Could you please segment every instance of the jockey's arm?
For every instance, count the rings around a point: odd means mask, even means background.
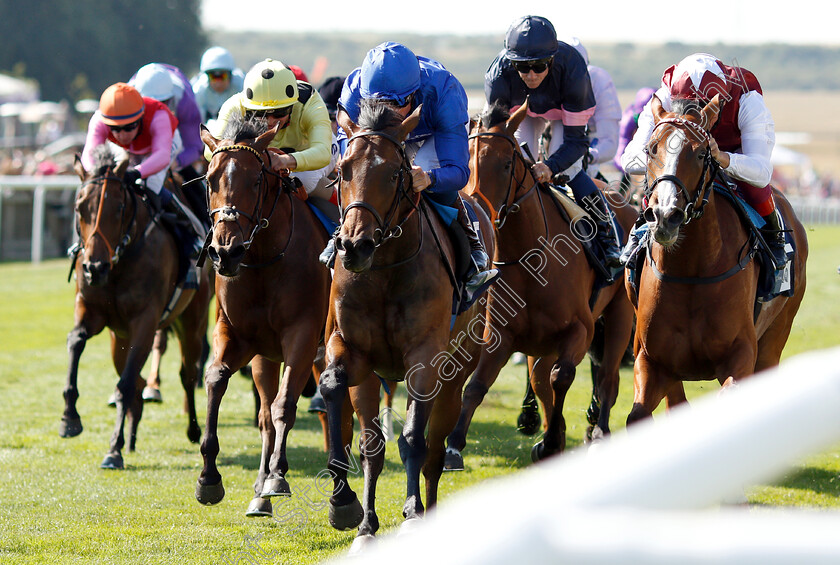
[[[746,182],[754,186],[761,187],[767,186],[771,181],[773,169],[770,159],[775,143],[775,132],[773,120],[769,110],[766,106],[762,95],[752,90],[741,97],[738,118],[738,125],[741,132],[741,151],[737,153],[729,153],[729,165],[724,170],[732,177]]]
[[[647,158],[645,151],[655,125],[650,100],[644,107],[639,116],[637,129],[632,139],[627,145],[623,153],[620,157],[621,164],[626,173],[642,175],[646,174]],[[670,94],[667,87],[662,87],[654,94],[661,102],[664,109],[670,110]]]
[[[102,121],[99,111],[96,111],[90,119],[84,147],[82,152],[81,159],[82,164],[86,171],[91,171],[94,165],[92,154],[94,149],[106,142],[109,131],[108,126]]]
[[[302,132],[308,132],[309,147],[295,152],[294,156],[296,163],[295,171],[307,171],[321,169],[329,164],[331,159],[332,131],[329,115],[323,102],[320,97],[314,93],[303,108],[299,124]]]
[[[545,160],[545,164],[551,169],[552,174],[559,174],[567,169],[587,153],[589,144],[586,134],[586,127],[583,125],[564,125],[563,132],[563,142],[557,150]]]
[[[183,145],[183,149],[177,158],[177,165],[179,170],[190,165],[201,157],[204,146],[200,136],[201,113],[191,90],[188,94],[185,90],[184,95],[178,105],[177,112],[177,117],[179,122],[178,129],[181,135]],[[186,84],[184,89],[189,88],[189,84]]]
[[[163,111],[159,111],[155,115],[150,125],[151,145],[151,151],[136,168],[144,179],[165,169],[170,165],[174,132],[172,130],[170,119],[167,112]]]
[[[590,75],[596,99],[596,108],[591,121],[594,120],[594,128],[596,136],[593,141],[597,140],[597,144],[593,143],[588,149],[594,163],[602,163],[611,161],[616,154],[619,137],[619,126],[622,116],[622,111],[615,85],[607,72],[601,68],[590,67]]]

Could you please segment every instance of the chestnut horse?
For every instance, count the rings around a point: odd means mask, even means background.
[[[260,395],[259,424],[262,446],[259,469],[247,515],[272,515],[271,497],[292,495],[288,482],[287,439],[296,417],[297,402],[310,377],[319,344],[323,339],[331,274],[317,259],[327,240],[327,233],[304,201],[292,194],[292,179],[275,174],[269,167],[268,146],[278,129],[265,130],[265,122],[235,118],[230,121],[221,141],[217,139],[204,127],[200,136],[213,153],[207,172],[208,205],[213,223],[208,255],[216,271],[217,320],[213,335],[214,359],[206,372],[205,383],[208,399],[206,432],[200,448],[205,462],[196,486],[196,499],[206,505],[220,502],[225,494],[216,460],[220,448],[217,433],[220,405],[231,375],[251,362],[253,380]],[[285,368],[280,381],[281,363]]]
[[[76,408],[79,361],[87,341],[107,327],[110,331],[113,363],[119,375],[116,391],[117,418],[108,453],[101,464],[103,468],[123,469],[124,426],[127,415],[130,423],[129,451],[134,451],[137,427],[142,415],[141,389],[145,383],[139,374],[151,351],[157,330],[172,326],[181,346],[181,380],[185,393],[188,422],[187,436],[193,442],[198,442],[201,434],[196,415],[194,391],[201,367],[202,344],[207,330],[209,303],[211,296],[209,269],[200,275],[198,289],[178,289],[178,246],[172,234],[160,224],[134,190],[122,181],[128,163],[125,159],[117,163],[108,145],[102,145],[95,153],[96,165],[94,171],[86,172],[77,156],[75,169],[83,181],[74,205],[81,244],[75,262],[76,285],[75,326],[68,336],[70,362],[64,395],[66,404],[60,430],[61,437],[74,437],[82,432],[81,420]],[[178,292],[177,302],[170,304]]]
[[[349,136],[346,152],[339,166],[342,222],[335,242],[340,260],[336,262],[327,327],[327,367],[321,378],[321,391],[327,404],[330,439],[329,469],[335,481],[329,509],[331,526],[343,530],[359,526],[352,550],[365,546],[380,527],[375,507],[376,481],[383,468],[385,443],[377,420],[380,384],[372,372],[388,380],[405,381],[408,398],[404,425],[397,443],[406,473],[407,493],[403,509],[406,527],[425,513],[420,490],[420,471],[425,477],[427,506],[436,504],[445,451],[444,441],[458,418],[463,383],[474,366],[484,342],[485,316],[481,300],[452,320],[454,250],[443,223],[411,185],[411,164],[402,143],[420,120],[420,106],[405,119],[386,104],[362,105],[357,126],[341,111],[338,122]],[[347,413],[341,413],[349,394],[361,426],[360,446],[364,476],[364,508],[347,481],[350,436]],[[488,218],[478,209],[483,234],[492,233]],[[492,254],[493,243],[485,242]]]
[[[619,366],[632,332],[633,310],[619,279],[598,291],[596,274],[582,249],[583,229],[591,236],[593,227],[576,225],[586,219],[570,223],[534,179],[514,135],[528,109],[524,105],[511,115],[506,109],[491,105],[471,126],[470,180],[465,191],[475,196],[496,224],[497,244],[494,264],[501,270],[502,282],[492,288],[488,299],[489,325],[497,341],[482,351],[475,373],[464,390],[463,406],[458,424],[448,440],[447,468],[463,469],[460,451],[465,447],[467,431],[474,413],[513,352],[520,351],[529,356],[531,384],[543,407],[546,425],[545,436],[532,448],[532,459],[537,460],[564,450],[566,442],[563,412],[565,397],[575,377],[576,367],[583,359],[593,339],[595,321],[603,315],[605,322],[604,349],[600,367],[594,379],[600,411],[591,436],[598,439],[609,433],[609,417],[618,393]],[[626,234],[637,215],[630,206],[615,207],[614,211]]]
[[[637,321],[635,338],[634,401],[627,424],[649,416],[665,396],[669,406],[686,400],[681,381],[717,379],[722,384],[731,377],[737,379],[777,365],[805,291],[805,267],[808,251],[805,232],[786,199],[777,191],[774,197],[787,229],[791,229],[797,250],[792,265],[794,285],[792,297],[780,296],[762,304],[757,316],[755,308],[760,266],[749,254],[749,234],[732,204],[711,189],[718,167],[710,155],[708,129],[717,121],[720,97],[716,96],[702,111],[695,108],[676,114],[666,112],[657,98],[653,97],[654,133],[648,146],[647,182],[649,203],[644,215],[652,235],[640,276],[636,306]],[[628,280],[627,293],[636,298]]]

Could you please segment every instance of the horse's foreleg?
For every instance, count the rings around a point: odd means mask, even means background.
[[[131,428],[135,433],[142,413],[141,402],[138,392],[138,383],[141,370],[152,348],[154,337],[153,322],[145,321],[146,323],[138,323],[130,332],[131,338],[119,338],[111,331],[112,358],[120,377],[115,391],[116,403],[116,426],[111,438],[109,450],[101,464],[101,468],[120,469],[124,467],[121,451],[125,444],[124,430],[126,416],[132,411]]]
[[[184,317],[174,326],[179,341],[181,353],[181,365],[179,374],[184,394],[184,406],[188,421],[187,436],[190,442],[195,443],[200,442],[201,432],[197,419],[195,400],[195,391],[199,376],[199,364],[203,351],[203,337],[206,330],[206,317],[197,327],[194,321]],[[165,331],[159,330],[156,335],[156,345],[160,339],[166,342]],[[143,398],[147,400],[147,390],[144,389]],[[153,360],[155,353],[153,349]]]
[[[592,427],[590,438],[594,440],[599,440],[610,433],[610,419],[611,411],[616,402],[619,388],[619,369],[631,337],[634,317],[633,309],[625,295],[621,294],[616,296],[604,312],[604,344],[603,353],[596,373],[593,373],[593,389],[597,398],[599,409],[596,421],[589,420]]]
[[[145,382],[145,386],[142,393],[144,401],[151,402],[162,402],[162,397],[160,391],[160,368],[162,357],[166,351],[167,347],[167,331],[164,329],[160,329],[156,332],[150,360],[150,372]]]
[[[82,433],[83,427],[76,405],[79,394],[77,384],[79,362],[90,334],[82,323],[77,323],[73,330],[68,334],[67,345],[69,356],[69,363],[66,383],[63,393],[65,401],[65,408],[59,428],[59,436],[66,438],[75,437]]]
[[[384,467],[386,441],[377,416],[379,409],[379,394],[380,384],[377,378],[368,378],[350,390],[352,405],[358,415],[361,428],[359,442],[364,480],[363,508],[364,516],[357,533],[351,552],[361,549],[379,529],[379,522],[375,507],[376,489],[377,481]]]
[[[272,403],[277,396],[281,365],[258,355],[252,359],[251,363],[254,386],[258,393],[258,406],[257,417],[262,443],[259,469],[254,485],[254,497],[249,504],[246,516],[272,516],[272,504],[269,497],[290,494],[288,486],[283,478],[283,485],[276,485],[266,490],[266,479],[271,473],[270,463],[276,443],[276,428],[272,418]]]
[[[482,349],[476,370],[464,390],[461,410],[457,423],[447,439],[447,450],[461,452],[466,444],[466,437],[475,411],[481,403],[489,389],[498,377],[501,370],[507,362],[512,352],[508,340],[503,339],[498,347],[492,351]]]
[[[221,476],[215,462],[219,452],[218,429],[218,419],[221,402],[232,374],[248,361],[243,358],[247,355],[234,339],[234,334],[226,323],[222,312],[220,312],[214,332],[214,346],[215,358],[207,370],[205,377],[207,397],[207,407],[205,433],[200,448],[203,457],[204,465],[197,482],[195,493],[196,498],[200,503],[209,505],[218,503],[223,499],[225,494]]]
[[[358,468],[350,450],[350,443],[352,436],[352,418],[349,423],[349,431],[345,411],[349,401],[349,373],[348,368],[355,358],[349,351],[338,333],[332,333],[327,344],[326,357],[328,364],[321,376],[319,388],[326,404],[329,434],[329,449],[328,470],[333,479],[333,491],[329,501],[329,522],[335,529],[348,530],[358,527],[364,517],[364,512],[356,494],[349,485],[347,478],[348,471],[352,468],[355,472]],[[365,372],[360,374],[369,374],[370,368],[365,366]]]
[[[433,508],[437,502],[439,481],[444,468],[445,452],[444,441],[455,425],[459,416],[461,400],[461,390],[464,377],[459,376],[452,380],[443,383],[443,388],[434,400],[428,426],[427,441],[427,453],[423,471],[426,484],[426,499],[428,508]]]
[[[661,401],[669,392],[668,387],[660,370],[648,357],[646,353],[638,345],[638,337],[637,335],[636,357],[634,365],[634,402],[626,422],[627,426],[645,418],[650,417]]]

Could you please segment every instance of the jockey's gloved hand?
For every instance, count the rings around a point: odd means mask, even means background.
[[[126,184],[132,187],[135,187],[138,181],[142,179],[140,172],[135,168],[132,167],[127,169],[124,175],[124,180]]]

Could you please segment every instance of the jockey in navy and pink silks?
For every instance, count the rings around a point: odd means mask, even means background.
[[[412,163],[412,187],[416,192],[425,191],[427,197],[439,204],[453,208],[451,217],[444,219],[450,222],[457,221],[463,229],[470,243],[474,269],[469,273],[466,285],[468,297],[486,287],[498,274],[497,269],[490,269],[490,261],[473,226],[473,221],[459,195],[469,178],[469,152],[467,126],[469,120],[467,95],[461,83],[441,63],[415,54],[405,46],[394,42],[384,42],[368,52],[362,66],[352,71],[345,80],[338,106],[355,124],[359,118],[360,106],[364,100],[385,101],[404,117],[422,104],[421,119],[405,140],[406,152]],[[346,133],[339,128],[338,137],[340,146],[346,147]]]
[[[496,57],[485,74],[485,93],[488,104],[499,104],[508,107],[512,113],[528,100],[528,114],[514,135],[521,144],[526,141],[537,162],[531,169],[537,182],[549,182],[557,175],[565,175],[577,201],[588,213],[597,226],[596,237],[604,250],[606,263],[613,268],[620,265],[617,241],[608,218],[604,198],[592,180],[583,170],[583,159],[587,154],[589,146],[586,127],[595,110],[596,102],[585,60],[575,48],[557,39],[555,28],[547,18],[529,15],[519,18],[512,23],[506,34],[505,47]],[[539,140],[547,122],[551,126],[551,141],[545,158],[540,160],[538,154]]]
[[[718,120],[711,130],[710,148],[712,155],[726,174],[734,180],[744,198],[765,220],[765,239],[770,246],[777,266],[783,266],[786,262],[785,243],[770,185],[773,169],[770,158],[775,142],[774,122],[770,112],[765,104],[759,82],[752,72],[740,67],[727,66],[713,56],[705,53],[695,53],[685,58],[679,63],[668,68],[663,74],[662,85],[655,94],[666,111],[671,111],[673,100],[686,99],[706,103],[719,93],[722,104]],[[638,130],[622,156],[622,164],[627,172],[633,174],[645,174],[647,157],[644,152],[655,126],[649,102],[640,116]]]

